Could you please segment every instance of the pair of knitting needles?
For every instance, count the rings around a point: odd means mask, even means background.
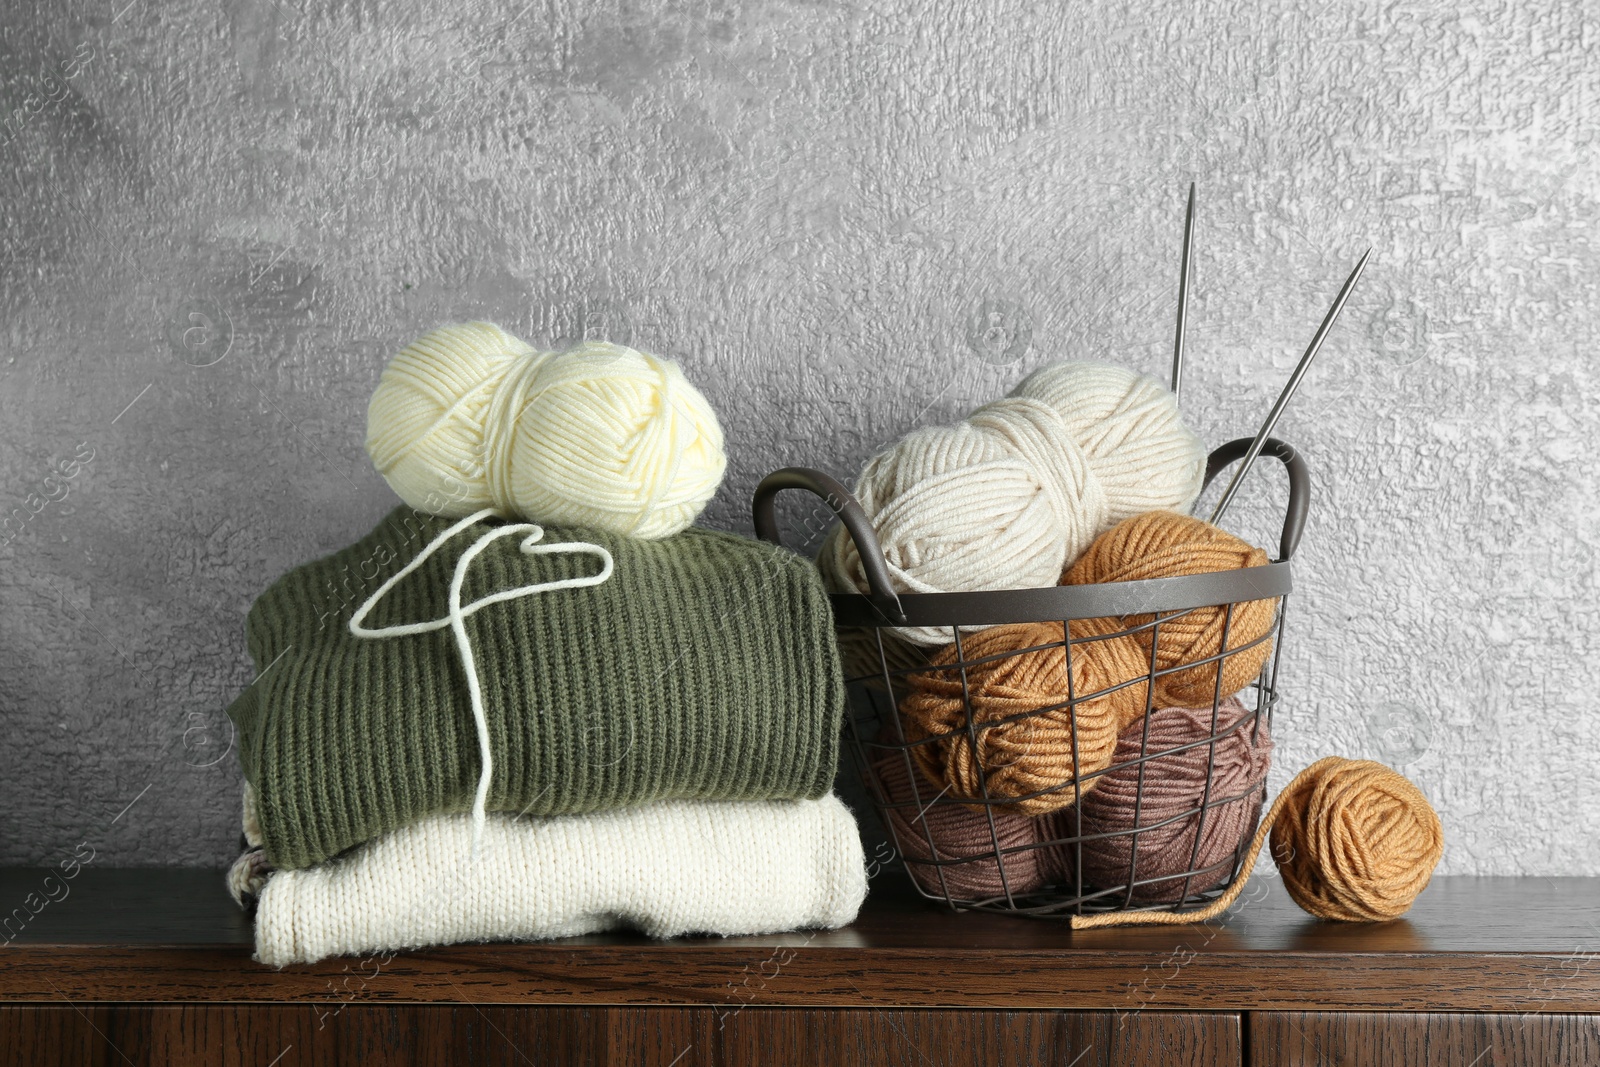
[[[1370,246],[1362,255],[1340,290],[1311,341],[1258,431],[1209,519],[1210,524],[1216,525],[1232,501],[1290,400],[1322,346],[1363,272],[1371,252]],[[1173,353],[1171,388],[1176,400],[1180,397],[1184,359],[1193,246],[1196,188],[1191,182],[1187,203],[1181,259],[1176,330]]]

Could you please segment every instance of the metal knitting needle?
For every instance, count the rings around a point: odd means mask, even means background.
[[[1171,387],[1175,400],[1180,397],[1183,367],[1190,281],[1192,265],[1192,242],[1195,211],[1196,185],[1191,181],[1187,205],[1181,259],[1177,316],[1171,376]]]
[[[1362,274],[1371,252],[1370,246],[1363,254],[1344,284],[1271,410],[1256,435],[1209,520],[1214,525],[1218,523],[1259,454],[1266,439],[1270,435],[1286,406],[1322,345]]]

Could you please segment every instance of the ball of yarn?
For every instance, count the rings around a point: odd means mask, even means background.
[[[1199,438],[1182,423],[1175,395],[1155,378],[1096,362],[1059,362],[1034,371],[1011,391],[1010,396],[1042,400],[1059,413],[1071,437],[1081,447],[1102,490],[1107,508],[1098,525],[1102,530],[1132,516],[1156,509],[1188,510],[1201,490],[1208,457]],[[1069,547],[1068,562],[1078,554]]]
[[[1225,884],[1234,874],[1233,863],[1255,830],[1263,801],[1272,745],[1266,724],[1235,698],[1219,704],[1214,725],[1212,708],[1159,710],[1127,727],[1118,739],[1112,766],[1078,807],[1078,817],[1056,812],[1058,836],[1082,835],[1081,868],[1085,882],[1102,889],[1132,885],[1132,904],[1169,902]],[[1187,871],[1203,872],[1186,879]]]
[[[593,341],[561,353],[539,352],[491,323],[472,323],[438,328],[407,346],[388,365],[369,404],[367,450],[378,470],[405,502],[420,510],[457,518],[489,506],[507,518],[579,525],[646,538],[668,537],[690,525],[718,488],[726,466],[721,428],[710,406],[675,364],[622,346]]]
[[[1036,819],[1000,810],[994,811],[992,833],[989,815],[964,805],[935,801],[936,790],[922,782],[914,789],[910,761],[900,752],[887,752],[872,762],[883,813],[891,827],[907,869],[917,884],[930,894],[974,903],[1004,897],[1008,888],[1013,896],[1038,890],[1046,881]]]
[[[1329,757],[1315,763],[1295,779],[1280,798],[1271,831],[1271,852],[1290,896],[1307,912],[1320,918],[1348,921],[1383,921],[1403,915],[1430,880],[1443,851],[1442,827],[1436,812],[1416,786],[1400,774],[1377,762]]]
[[[1061,624],[1015,624],[988,628],[963,640],[959,657],[953,644],[933,657],[933,668],[909,676],[910,691],[899,707],[907,741],[925,741],[911,749],[925,777],[952,796],[966,800],[1011,801],[1010,810],[1034,816],[1072,804],[1076,793],[1093,788],[1099,779],[1090,776],[1110,765],[1119,732],[1145,711],[1148,663],[1128,636],[1086,640],[1098,634],[1094,621],[1073,621],[1069,701],[1067,658]],[[966,672],[950,668],[965,658]]]
[[[915,593],[1042,587],[1055,584],[1065,566],[1122,516],[1156,507],[1187,508],[1199,493],[1206,457],[1199,440],[1180,422],[1174,397],[1152,379],[1111,365],[1065,363],[1037,371],[1007,397],[984,406],[955,426],[916,430],[867,462],[853,490],[876,531],[895,591]],[[818,563],[846,588],[867,589],[855,543],[838,525],[825,540]],[[898,632],[919,644],[937,645],[949,640],[948,628],[907,626]]]
[[[410,343],[390,360],[369,403],[366,449],[378,471],[405,503],[420,511],[457,517],[494,505],[484,470],[487,413],[496,388],[514,363],[539,356],[530,346],[492,323],[476,322],[439,327]]]
[[[1442,829],[1437,814],[1418,788],[1405,777],[1380,763],[1327,757],[1302,770],[1277,797],[1240,864],[1240,871],[1250,871],[1270,830],[1272,854],[1290,897],[1304,910],[1320,919],[1349,921],[1385,921],[1404,914],[1427,885],[1443,851]],[[1206,907],[1188,911],[1128,911],[1071,916],[1072,929],[1133,925],[1199,923],[1215,919],[1232,906],[1248,880],[1239,876],[1223,895]]]
[[[1226,607],[1201,607],[1160,621],[1158,639],[1146,628],[1131,634],[1149,658],[1152,643],[1156,643],[1155,664],[1157,673],[1155,707],[1210,707],[1216,693],[1218,663],[1222,664],[1222,696],[1234,694],[1257,678],[1272,649],[1272,641],[1263,639],[1274,627],[1277,599],[1236,603],[1229,623]],[[1124,521],[1097,539],[1063,576],[1064,584],[1089,584],[1163,578],[1266,565],[1270,560],[1264,551],[1200,519],[1167,511],[1152,511]],[[1228,650],[1243,649],[1220,660],[1174,670],[1221,653],[1225,622]],[[1152,615],[1130,615],[1121,620],[1125,628],[1144,627],[1154,619]]]

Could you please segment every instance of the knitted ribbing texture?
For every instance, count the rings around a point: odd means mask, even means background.
[[[756,935],[809,927],[834,928],[854,920],[867,890],[864,857],[855,820],[836,796],[816,800],[723,802],[666,801],[604,814],[537,819],[491,814],[475,856],[471,820],[463,815],[430,817],[312,869],[272,873],[260,892],[256,917],[256,959],[272,966],[313,962],[332,955],[355,955],[472,941],[550,939],[616,928],[635,928],[654,938],[689,934]]]
[[[791,552],[734,535],[695,528],[655,541],[550,525],[543,542],[589,541],[611,552],[615,573],[601,585],[555,591],[486,607],[465,620],[482,683],[494,768],[488,808],[537,816],[598,811],[664,799],[814,799],[827,793],[834,775],[844,696],[829,604],[813,565]],[[346,625],[358,604],[451,523],[400,508],[351,547],[289,573],[259,598],[248,617],[248,642],[259,676],[228,710],[238,730],[241,764],[255,795],[261,837],[274,867],[304,868],[425,816],[465,811],[472,805],[480,768],[477,735],[457,651],[447,631],[373,640],[352,637]],[[506,537],[474,559],[464,590],[467,601],[517,586],[588,574],[599,564],[583,555],[525,555]],[[373,628],[442,617],[455,559],[482,531],[474,526],[395,586],[368,618]]]

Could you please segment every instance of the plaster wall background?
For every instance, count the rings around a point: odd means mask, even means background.
[[[438,322],[486,317],[541,345],[599,335],[679,359],[722,414],[733,462],[706,522],[747,530],[747,498],[765,471],[795,462],[851,474],[872,451],[915,426],[953,420],[1051,358],[1099,358],[1166,375],[1184,188],[1200,182],[1200,217],[1185,411],[1210,445],[1253,431],[1359,251],[1376,248],[1368,276],[1278,433],[1308,454],[1317,486],[1290,618],[1274,787],[1324,753],[1384,758],[1420,782],[1447,824],[1446,872],[1600,874],[1600,610],[1596,606],[1600,182],[1598,18],[1578,0],[1495,3],[1155,3],[881,0],[860,3],[276,0],[6,4],[0,32],[0,512],[19,515],[0,540],[0,864],[48,863],[88,840],[106,864],[224,864],[237,842],[238,773],[224,707],[253,674],[243,650],[243,613],[271,579],[364,533],[394,500],[363,454],[365,403],[389,354]],[[1236,514],[1241,531],[1270,543],[1285,481],[1263,468]]]

